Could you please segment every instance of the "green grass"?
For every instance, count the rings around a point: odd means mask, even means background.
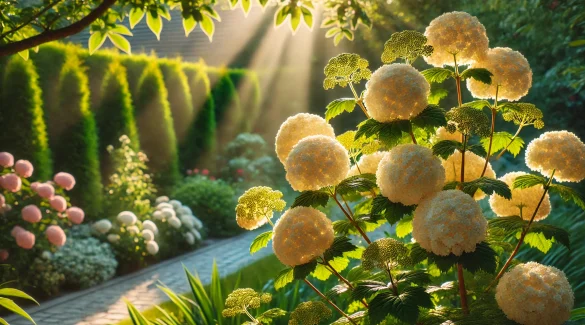
[[[261,288],[280,271],[284,267],[273,254],[245,267],[237,272],[225,276],[221,281],[222,290],[225,298],[232,291],[239,280],[239,288]],[[141,313],[148,319],[155,319],[162,315],[154,306]],[[169,301],[161,304],[160,307],[170,312],[178,313],[173,303]],[[128,319],[127,319],[116,324],[117,325],[132,325],[132,322]],[[190,298],[192,297],[190,292],[184,295]],[[183,270],[177,270],[177,272],[181,272]],[[187,279],[185,277],[185,283],[187,283]],[[164,283],[164,278],[160,281]],[[209,285],[205,287],[208,289]]]

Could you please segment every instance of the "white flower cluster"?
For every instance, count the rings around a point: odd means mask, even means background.
[[[430,251],[437,255],[446,256],[452,254],[459,256],[464,252],[472,252],[476,250],[476,245],[485,239],[487,227],[487,222],[478,203],[462,191],[456,190],[447,190],[438,193],[423,200],[416,209],[413,220],[413,237],[425,250]]]
[[[299,141],[306,137],[314,135],[322,135],[335,138],[334,130],[331,125],[329,125],[325,119],[317,115],[305,113],[300,113],[288,118],[280,127],[276,136],[275,148],[278,158],[284,166],[290,152]]]
[[[532,84],[532,72],[529,64],[525,57],[520,53],[509,48],[494,48],[489,50],[486,58],[471,65],[470,68],[485,68],[493,74],[491,84],[486,84],[471,78],[467,79],[467,85],[469,90],[474,97],[487,99],[496,97],[496,87],[499,87],[497,95],[497,99],[506,99],[512,101],[516,101],[527,94]]]
[[[380,122],[388,122],[396,120],[404,120],[409,119],[419,114],[427,107],[428,103],[427,99],[430,92],[430,85],[420,72],[408,64],[392,64],[382,66],[374,72],[366,85],[366,90],[364,96],[364,102],[372,118]]]
[[[192,245],[202,240],[202,237],[200,232],[203,227],[203,223],[196,217],[194,215],[191,209],[187,206],[182,205],[181,201],[175,200],[169,200],[167,196],[157,197],[155,201],[157,204],[155,212],[153,214],[153,218],[157,221],[164,223],[166,222],[174,229],[182,230],[184,238],[188,244]]]
[[[424,34],[427,38],[427,44],[433,46],[433,53],[429,56],[424,57],[425,61],[433,66],[454,65],[454,54],[459,65],[467,65],[484,58],[488,50],[489,42],[485,28],[476,17],[470,15],[464,12],[450,12],[433,19],[426,29]]]
[[[284,264],[290,266],[302,265],[321,255],[332,245],[334,238],[334,232],[331,220],[327,218],[325,214],[313,208],[307,207],[295,207],[285,212],[283,216],[278,220],[274,228],[273,243],[273,247],[276,257]]]
[[[451,140],[461,142],[462,140],[462,133],[456,130],[454,133],[449,132],[445,127],[439,127],[436,131],[435,138],[434,136],[434,141],[435,143],[441,141],[447,140]]]
[[[316,190],[326,186],[333,186],[339,184],[347,175],[350,168],[350,162],[348,154],[345,148],[334,138],[321,135],[316,135],[304,138],[294,146],[286,161],[286,178],[293,189],[297,191]]]
[[[496,300],[499,306],[508,318],[520,324],[527,325],[560,325],[569,319],[574,303],[574,294],[564,272],[554,267],[542,265],[535,262],[529,262],[514,267],[501,278],[496,288]]]
[[[485,163],[485,159],[469,151],[465,151],[464,180],[466,182],[472,181],[480,177]],[[462,155],[460,151],[456,150],[453,154],[443,161],[443,166],[445,170],[446,178],[446,183],[457,181],[461,181],[461,167]],[[489,161],[487,167],[484,177],[495,179],[496,177],[495,173]],[[474,195],[474,200],[481,200],[487,195],[478,189]]]
[[[491,195],[489,201],[491,208],[495,214],[501,217],[512,216],[522,216],[523,219],[530,220],[535,211],[544,190],[542,185],[538,185],[533,187],[522,189],[518,188],[513,190],[513,182],[518,176],[527,175],[523,172],[512,172],[506,174],[499,179],[508,185],[512,192],[512,198],[509,200],[496,194]],[[547,217],[551,210],[551,206],[549,194],[547,192],[535,216],[534,221],[538,221]]]
[[[374,152],[376,153],[362,155],[356,165],[352,166],[347,176],[356,176],[356,175],[369,173],[372,174],[376,174],[379,164],[383,157],[385,156],[386,152]]]
[[[423,198],[441,190],[445,182],[445,171],[441,163],[440,159],[434,156],[431,149],[419,145],[409,144],[403,144],[397,146],[390,150],[380,162],[376,173],[377,179],[377,184],[380,189],[381,194],[393,202],[397,202],[407,205],[411,205],[418,204]]]
[[[560,182],[578,182],[585,179],[585,144],[573,133],[566,131],[553,131],[541,134],[540,137],[530,142],[526,149],[525,157],[526,164],[529,168],[542,174],[549,177],[553,170],[555,170],[554,179]]]

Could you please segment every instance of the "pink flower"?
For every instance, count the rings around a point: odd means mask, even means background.
[[[30,185],[31,190],[35,191],[35,193],[38,186],[39,185],[41,184],[38,182],[32,182]]]
[[[75,179],[71,174],[63,172],[59,172],[54,176],[54,180],[56,184],[69,191],[70,190],[75,186]]]
[[[4,206],[6,202],[5,198],[1,193],[0,196],[0,207],[3,207]]]
[[[36,238],[34,234],[28,231],[24,230],[17,233],[15,238],[16,240],[17,245],[22,248],[28,250],[34,247]]]
[[[53,196],[49,201],[49,203],[53,209],[54,209],[58,212],[64,212],[67,208],[67,203],[65,199],[61,196]]]
[[[15,163],[14,168],[17,174],[22,177],[26,178],[30,177],[33,173],[34,169],[32,164],[29,161],[25,160],[19,160]]]
[[[7,152],[0,152],[0,166],[5,167],[12,167],[14,164],[14,159],[13,155]]]
[[[19,176],[15,174],[8,174],[3,176],[1,181],[0,182],[1,187],[2,187],[7,190],[13,192],[17,192],[21,189],[22,183],[22,182]]]
[[[7,260],[9,256],[9,251],[5,249],[0,249],[0,262],[3,262]]]
[[[199,174],[200,170],[199,172],[199,169],[195,168],[194,170],[193,168],[193,173],[195,174]]]
[[[192,170],[188,170],[186,171],[187,175],[192,175],[193,171]]]
[[[19,226],[14,226],[12,230],[11,231],[11,236],[15,238],[17,234],[23,231],[25,231],[25,229]]]
[[[53,186],[45,183],[46,184],[39,184],[37,185],[35,190],[39,196],[43,198],[50,199],[54,196],[55,190]]]
[[[209,174],[209,170],[205,169],[203,169],[202,172],[203,175],[208,175]]]
[[[58,247],[60,247],[64,245],[66,241],[66,236],[63,230],[59,226],[53,225],[48,227],[45,233],[49,242],[54,245]]]
[[[244,174],[244,170],[242,169],[237,169],[237,174],[239,175],[243,175]]]
[[[74,224],[80,224],[83,222],[84,218],[84,211],[81,209],[77,207],[72,207],[68,209],[67,208],[66,212],[68,219]]]
[[[22,216],[23,220],[24,220],[30,223],[35,223],[39,222],[42,218],[42,214],[40,209],[36,206],[36,205],[32,204],[24,207],[21,211]]]

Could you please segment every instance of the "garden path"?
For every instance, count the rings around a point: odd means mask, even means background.
[[[189,288],[183,269],[183,264],[191,271],[196,270],[204,284],[209,284],[211,276],[212,264],[215,258],[222,277],[273,253],[271,249],[264,249],[253,255],[249,255],[249,246],[254,237],[258,235],[260,231],[253,231],[232,238],[216,240],[208,246],[195,251],[161,263],[148,268],[136,273],[116,278],[96,287],[66,295],[30,308],[25,308],[31,315],[38,325],[103,325],[114,324],[129,317],[124,299],[128,300],[140,310],[144,310],[153,305],[169,300],[156,286],[159,280],[176,292],[188,292]],[[9,317],[5,320],[12,325],[29,325],[29,321],[16,317]]]

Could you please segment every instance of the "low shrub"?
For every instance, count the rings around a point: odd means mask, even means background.
[[[20,283],[25,287],[29,287],[34,288],[35,291],[42,295],[51,296],[58,294],[62,285],[65,280],[65,275],[59,272],[53,261],[51,259],[51,254],[47,252],[40,257],[37,257],[28,265],[25,273],[27,277],[23,278],[20,278]]]

